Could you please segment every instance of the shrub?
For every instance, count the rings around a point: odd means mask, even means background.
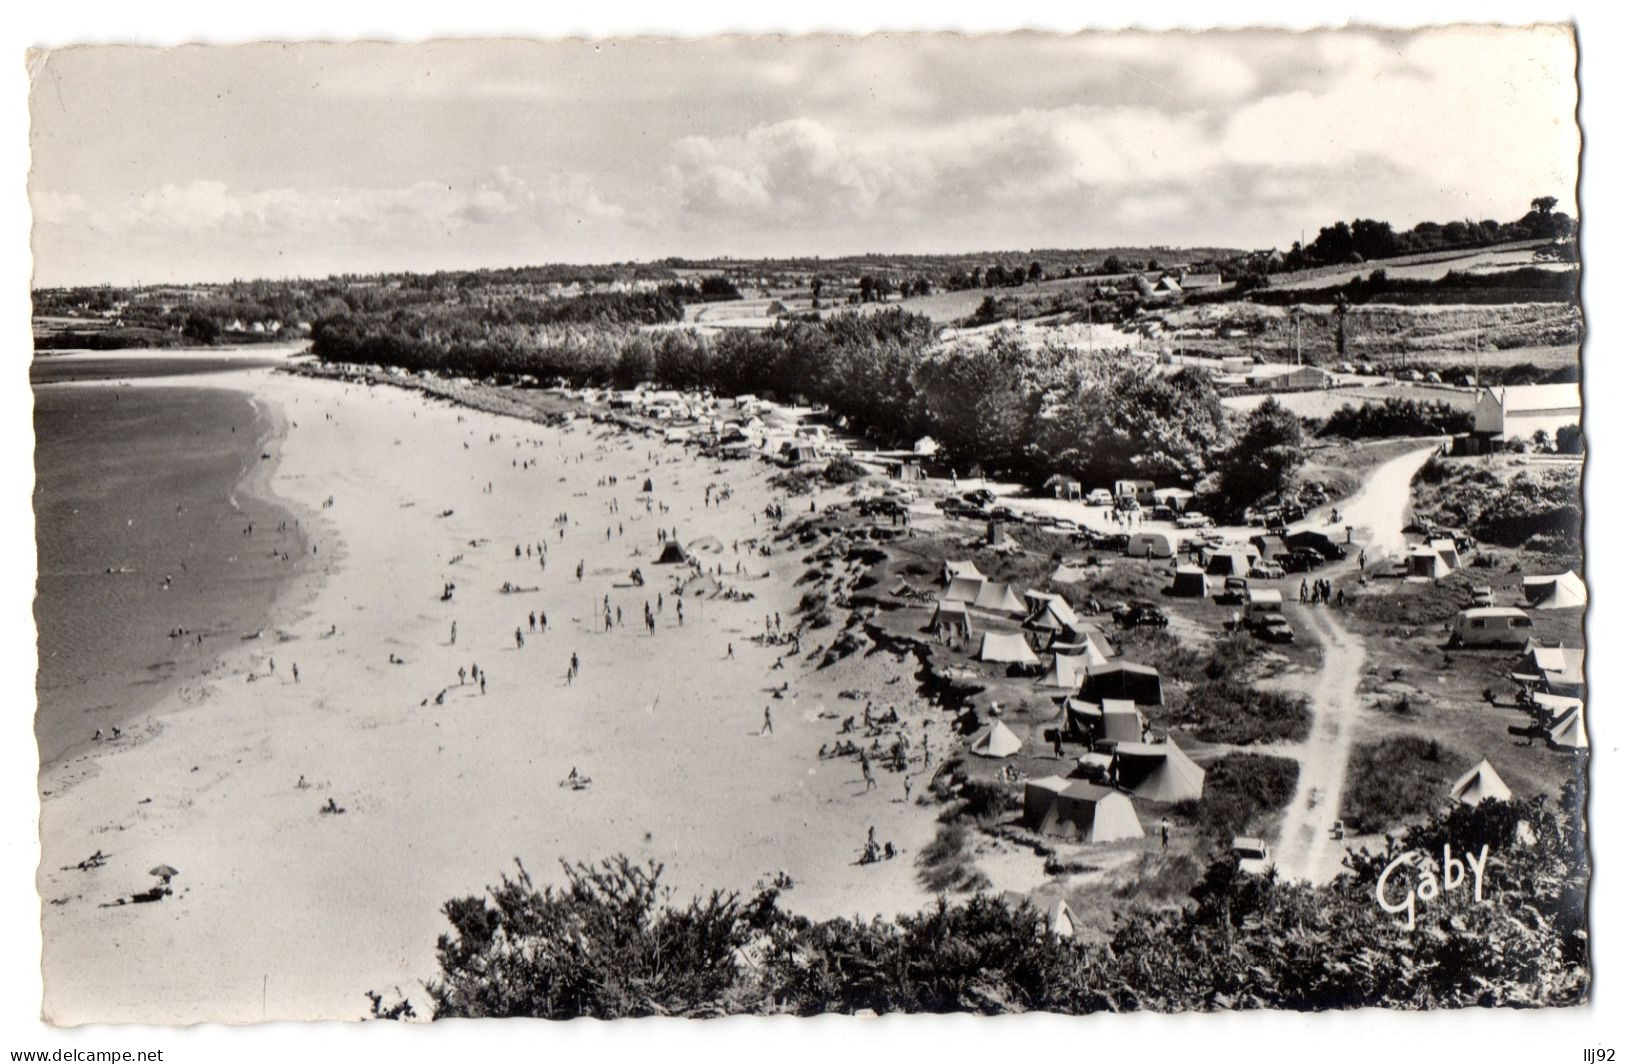
[[[1409,818],[1443,806],[1448,797],[1447,787],[1469,765],[1460,753],[1442,746],[1437,740],[1412,733],[1357,745],[1350,757],[1340,816],[1355,833],[1368,834],[1387,830]]]

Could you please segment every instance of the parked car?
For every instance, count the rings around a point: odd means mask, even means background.
[[[1112,506],[1114,501],[1111,492],[1105,489],[1094,489],[1087,494],[1084,501],[1088,506]]]
[[[1275,866],[1275,861],[1266,844],[1262,839],[1238,836],[1233,839],[1231,850],[1232,856],[1237,861],[1237,870],[1239,874],[1264,876],[1268,875]]]
[[[1286,618],[1279,614],[1262,614],[1255,617],[1251,627],[1253,634],[1264,641],[1279,644],[1286,644],[1295,642],[1295,634]]]
[[[1472,591],[1471,606],[1479,608],[1486,608],[1494,606],[1494,595],[1493,588],[1487,585],[1474,587]]]
[[[1273,562],[1260,562],[1253,565],[1250,572],[1250,577],[1254,579],[1269,580],[1276,580],[1284,578],[1285,572],[1280,564]]]
[[[1199,512],[1192,511],[1180,515],[1176,521],[1176,527],[1182,529],[1194,529],[1210,527],[1214,523],[1212,519]]]
[[[1017,521],[1021,520],[1021,516],[1012,508],[1006,505],[992,507],[991,516],[996,519],[1008,521]]]
[[[1157,505],[1152,508],[1151,514],[1152,520],[1163,521],[1172,521],[1176,520],[1177,515],[1171,507],[1164,505]]]
[[[1246,578],[1232,576],[1225,578],[1223,590],[1214,598],[1219,604],[1240,605],[1247,600],[1248,582]]]
[[[1159,608],[1148,603],[1137,603],[1121,606],[1113,611],[1115,622],[1125,628],[1144,627],[1166,627],[1169,622],[1167,614]]]
[[[962,498],[976,505],[983,507],[991,506],[997,499],[996,495],[990,490],[984,488],[971,491],[964,494]]]
[[[1281,566],[1285,573],[1306,573],[1318,568],[1326,562],[1323,556],[1311,548],[1302,547],[1291,550],[1288,554],[1279,557]]]

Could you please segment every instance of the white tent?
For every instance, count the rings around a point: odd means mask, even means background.
[[[1584,607],[1587,603],[1587,589],[1584,582],[1572,570],[1556,576],[1531,576],[1523,578],[1524,597],[1532,609],[1558,609]]]
[[[1028,665],[1037,664],[1038,660],[1023,636],[1017,633],[986,632],[983,636],[978,660],[985,662]]]
[[[942,597],[942,601],[948,602],[973,603],[979,595],[984,581],[980,577],[962,576],[956,576],[949,583]]]
[[[1492,798],[1502,801],[1510,801],[1512,793],[1488,760],[1481,761],[1457,780],[1451,789],[1451,797],[1462,804],[1475,806],[1484,800]]]
[[[969,577],[979,582],[985,578],[976,567],[973,561],[968,559],[961,561],[945,561],[942,579],[943,584],[951,584],[956,577]]]
[[[1102,714],[1100,738],[1129,743],[1139,743],[1144,733],[1145,719],[1132,700],[1106,698],[1101,700]]]
[[[1407,560],[1407,576],[1411,579],[1421,579],[1438,580],[1448,576],[1452,570],[1446,560],[1436,551],[1430,548],[1416,547],[1409,552]]]
[[[1552,746],[1564,749],[1588,749],[1589,745],[1583,718],[1583,706],[1578,706],[1570,709],[1552,725],[1547,739]]]
[[[1063,627],[1059,630],[1082,623],[1070,604],[1061,596],[1053,593],[1030,590],[1024,593],[1029,612],[1029,622],[1034,622],[1048,614]]]
[[[1144,833],[1128,796],[1100,785],[1056,777],[1046,777],[1027,782],[1024,798],[1024,818],[1029,826],[1044,834],[1072,839],[1087,843],[1102,843],[1142,837]]]
[[[1027,611],[1021,599],[1007,583],[995,581],[984,581],[979,590],[972,604],[979,609],[1015,616],[1023,616]]]
[[[1141,798],[1164,802],[1201,799],[1206,772],[1172,742],[1149,743],[1135,742],[1119,742],[1115,749],[1119,763],[1118,784]]]
[[[1005,758],[1015,755],[1021,748],[1021,740],[1001,721],[995,721],[992,725],[985,729],[972,739],[969,748],[971,753],[981,757],[996,758]]]
[[[1460,556],[1454,540],[1447,538],[1437,538],[1429,541],[1427,547],[1438,555],[1451,570],[1459,569],[1461,565]]]
[[[958,634],[966,638],[972,635],[974,631],[970,616],[962,602],[940,602],[929,624],[929,630],[936,635],[945,631]]]
[[[1080,690],[1087,673],[1088,665],[1105,663],[1106,659],[1089,644],[1081,653],[1071,654],[1057,653],[1048,671],[1037,682],[1038,686],[1067,690],[1075,693]]]

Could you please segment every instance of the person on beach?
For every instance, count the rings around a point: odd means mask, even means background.
[[[764,735],[773,733],[773,724],[771,711],[771,707],[768,706],[764,708],[764,719],[762,727],[759,734]]]
[[[450,644],[455,646],[457,639],[457,623],[455,620],[451,622],[450,631]]]
[[[730,660],[734,659],[734,650],[733,645],[730,641],[727,646],[726,658]]]
[[[905,805],[911,801],[912,783],[912,777],[905,776],[903,781],[904,791],[904,799]]]
[[[578,655],[574,652],[572,652],[570,660],[570,666],[572,673],[579,674],[580,666]]]
[[[479,685],[480,693],[483,697],[486,693],[486,678],[484,674],[481,674],[479,678]]]
[[[676,611],[677,618],[680,626],[682,626],[684,622],[684,613],[682,601],[680,599],[677,604]]]
[[[292,675],[293,679],[296,684],[299,683],[299,669],[297,663],[293,663],[291,667]]]
[[[516,645],[516,649],[523,649],[524,643],[524,635],[521,629],[516,627],[514,634]]]
[[[1162,818],[1160,825],[1160,833],[1161,847],[1162,851],[1166,852],[1168,848],[1170,839],[1170,822],[1166,816]]]
[[[459,686],[465,685],[467,674],[465,668],[459,667],[458,671],[459,681]]]

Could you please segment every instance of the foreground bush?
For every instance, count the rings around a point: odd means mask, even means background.
[[[1589,876],[1577,791],[1571,784],[1555,807],[1543,797],[1454,808],[1391,838],[1381,851],[1350,853],[1343,877],[1321,888],[1238,874],[1228,858],[1210,863],[1183,905],[1119,916],[1103,948],[1052,935],[1035,909],[983,895],[890,920],[812,920],[780,911],[774,890],[745,902],[723,893],[675,906],[658,886],[660,867],[615,859],[595,868],[566,866],[566,886],[537,890],[523,869],[483,897],[458,898],[444,908],[454,930],[439,941],[440,977],[429,986],[436,1016],[706,1016],[728,1013],[1093,1011],[1570,1005],[1584,1002],[1590,981],[1585,911]],[[1489,846],[1484,901],[1460,894],[1418,908],[1414,931],[1376,905],[1376,880],[1398,856],[1414,850],[1434,873],[1446,842],[1457,855]],[[374,999],[375,1015],[409,1016],[407,1002],[385,1009]]]

